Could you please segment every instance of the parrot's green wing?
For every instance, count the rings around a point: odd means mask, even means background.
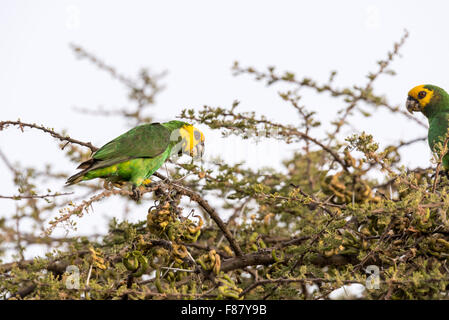
[[[177,138],[179,142],[185,140],[189,147],[188,152],[192,155],[192,149],[190,143],[195,148],[203,146],[204,138],[201,133],[190,125],[184,122],[174,120],[162,124],[158,123],[154,123],[141,125],[132,129],[109,142],[93,153],[91,158],[81,163],[78,167],[81,171],[69,177],[66,182],[66,185],[71,185],[84,180],[88,180],[96,178],[103,178],[112,182],[120,182],[127,181],[132,183],[134,187],[146,184],[148,179],[170,156],[176,141],[171,141],[172,133],[177,133]],[[194,149],[198,152],[202,148]],[[179,131],[183,128],[182,132]]]
[[[68,185],[76,183],[82,180],[86,173],[95,170],[109,167],[132,159],[143,158],[154,158],[163,153],[169,147],[170,141],[171,130],[159,123],[154,123],[150,124],[145,124],[134,128],[111,141],[106,144],[94,153],[91,159],[85,161],[77,167],[84,170],[68,178],[66,184]]]
[[[77,169],[85,169],[81,174],[91,170],[103,168],[135,158],[152,158],[157,156],[164,152],[170,143],[171,130],[167,128],[159,123],[152,123],[139,126],[132,129],[106,144],[94,153],[92,158],[80,164]]]
[[[164,152],[169,144],[171,131],[159,123],[153,123],[151,124],[145,124],[132,129],[106,144],[94,153],[93,159],[97,160],[108,161],[116,159],[129,158],[152,158]]]

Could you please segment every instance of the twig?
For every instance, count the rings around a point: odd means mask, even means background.
[[[306,278],[302,279],[292,278],[283,278],[279,279],[265,279],[257,281],[253,283],[242,291],[239,295],[241,297],[245,295],[252,290],[257,287],[261,285],[273,283],[281,284],[282,283],[306,283],[323,282],[327,283],[340,281],[345,284],[360,283],[360,281],[354,280],[338,280],[334,279],[316,278]]]
[[[364,88],[360,90],[360,94],[353,99],[349,106],[345,108],[345,111],[342,117],[337,121],[336,120],[337,125],[335,130],[331,136],[335,136],[341,129],[342,125],[350,114],[353,108],[355,108],[360,100],[366,99],[366,93],[370,91],[374,82],[386,69],[395,57],[399,53],[399,49],[402,47],[409,35],[408,31],[404,29],[404,34],[399,42],[395,43],[394,46],[393,52],[389,52],[387,59],[379,62],[379,68],[377,72],[368,75],[369,80],[366,84]]]
[[[229,230],[227,226],[219,216],[213,207],[210,206],[208,202],[197,193],[185,187],[171,182],[164,176],[156,172],[154,175],[162,180],[167,183],[174,188],[181,194],[187,196],[192,200],[196,202],[205,210],[218,226],[224,234],[230,244],[231,247],[237,256],[242,256],[243,254],[242,250]]]
[[[170,271],[170,270],[172,271],[187,272],[195,272],[195,270],[187,269],[178,268],[168,267],[161,267],[162,269],[166,269]]]
[[[306,141],[309,141],[320,147],[329,154],[342,166],[344,170],[348,172],[348,166],[346,162],[330,147],[325,145],[320,141],[303,132],[302,132],[295,128],[290,126],[286,126],[279,123],[275,123],[264,119],[256,119],[239,113],[237,114],[232,110],[229,112],[221,112],[222,117],[232,117],[232,121],[225,121],[221,124],[221,128],[231,129],[231,130],[235,129],[235,124],[233,123],[237,120],[242,120],[251,123],[268,125],[279,130],[279,134],[282,134],[282,136],[295,136]],[[190,115],[188,119],[197,121],[202,122],[207,125],[214,123],[215,119],[212,120],[208,119],[201,119],[197,117]],[[214,110],[211,108],[206,106],[210,110]]]
[[[24,123],[19,120],[17,121],[0,121],[0,131],[1,131],[6,128],[10,125],[18,126],[21,130],[23,133],[23,128],[26,127],[37,129],[42,131],[48,133],[55,138],[59,139],[61,141],[65,141],[83,146],[87,147],[93,152],[94,152],[98,149],[89,142],[84,142],[74,139],[73,139],[68,136],[64,136],[55,132],[55,131],[49,128],[48,128],[34,124]]]
[[[68,192],[70,193],[59,193],[43,195],[31,195],[27,196],[23,195],[10,196],[6,196],[0,195],[0,199],[11,199],[15,200],[30,199],[41,199],[45,198],[62,196],[69,195],[73,194],[73,192]]]
[[[59,217],[55,218],[54,220],[50,222],[50,227],[46,229],[45,233],[50,234],[56,227],[58,225],[63,222],[68,221],[72,215],[82,216],[82,212],[94,202],[98,201],[102,199],[110,196],[119,194],[122,195],[132,195],[132,192],[127,190],[117,189],[113,189],[111,190],[106,190],[92,197],[88,200],[84,200],[81,204],[70,210],[68,210]],[[146,188],[140,193],[142,194],[150,192],[155,190],[159,188],[159,186],[155,186],[150,188]]]

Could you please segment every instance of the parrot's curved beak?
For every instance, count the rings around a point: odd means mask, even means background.
[[[204,142],[201,142],[197,144],[193,150],[193,157],[201,157],[203,156],[205,147]]]
[[[418,101],[419,100],[417,100],[410,96],[408,96],[406,103],[406,107],[409,112],[412,113],[417,111],[421,111],[420,105]]]
[[[205,147],[203,142],[199,142],[193,145],[193,146],[189,143],[187,141],[183,140],[181,149],[178,150],[178,156],[182,156],[184,154],[188,155],[195,159],[200,158],[203,156]]]

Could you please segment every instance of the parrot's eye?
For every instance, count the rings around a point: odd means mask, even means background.
[[[196,131],[194,131],[194,136],[196,140],[200,140],[201,136],[200,132]]]
[[[418,94],[418,98],[421,99],[423,99],[426,95],[427,94],[426,91],[420,91]]]

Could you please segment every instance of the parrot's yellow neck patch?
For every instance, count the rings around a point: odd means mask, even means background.
[[[203,142],[204,142],[205,139],[203,133],[191,125],[184,125],[179,131],[180,134],[182,138],[187,144],[188,148],[191,153],[194,148],[195,148],[198,143]]]
[[[420,105],[422,108],[426,106],[431,100],[433,96],[434,92],[432,90],[425,88],[425,85],[420,85],[415,87],[409,91],[408,95],[418,101]],[[425,92],[425,96],[423,97],[422,98],[423,93],[421,92]]]

